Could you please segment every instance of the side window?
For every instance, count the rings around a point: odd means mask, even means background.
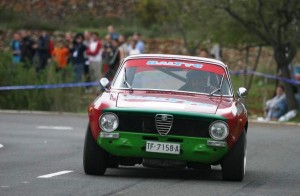
[[[221,94],[224,95],[230,95],[230,91],[228,79],[226,78],[224,78],[223,85],[222,84]]]

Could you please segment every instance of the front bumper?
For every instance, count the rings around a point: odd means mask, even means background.
[[[200,138],[180,136],[175,136],[169,135],[165,136],[161,136],[157,134],[147,134],[118,131],[113,132],[119,134],[119,138],[104,138],[99,135],[97,141],[100,146],[109,153],[116,156],[143,158],[166,159],[174,160],[178,160],[190,162],[197,162],[201,163],[212,164],[219,163],[222,158],[227,154],[228,150],[227,145],[211,146],[210,138]],[[180,154],[176,155],[172,154],[161,153],[145,152],[146,141],[172,142],[180,144]]]

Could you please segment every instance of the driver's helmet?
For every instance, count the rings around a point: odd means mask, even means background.
[[[187,83],[195,82],[199,82],[200,84],[200,82],[204,84],[207,83],[208,77],[208,73],[206,72],[196,70],[193,70],[189,71],[186,75]]]

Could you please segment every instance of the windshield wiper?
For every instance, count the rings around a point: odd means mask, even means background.
[[[224,75],[223,73],[223,75],[220,82],[219,87],[211,92],[209,95],[210,96],[212,96],[215,92],[220,91],[221,91],[222,86],[224,78],[225,73]]]
[[[126,68],[124,68],[124,76],[123,80],[127,87],[129,88],[130,92],[133,92],[132,86],[127,82],[127,79]]]

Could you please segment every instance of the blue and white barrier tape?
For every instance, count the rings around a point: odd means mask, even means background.
[[[99,84],[99,82],[82,82],[80,83],[66,83],[56,84],[36,85],[32,85],[12,86],[0,86],[0,91],[9,90],[19,90],[38,89],[47,89],[60,88],[79,87],[98,86]],[[296,85],[300,85],[300,81],[292,79],[289,79],[272,75],[253,71],[251,70],[243,70],[241,71],[234,71],[236,72],[231,71],[230,73],[233,75],[248,75],[252,74],[258,76],[264,77],[266,78],[279,80],[292,84]]]
[[[37,85],[32,85],[14,86],[0,86],[0,91],[5,90],[20,90],[37,89],[46,89],[61,88],[78,87],[96,86],[100,85],[99,84],[99,82],[83,82],[79,83],[67,83],[55,84]]]
[[[296,85],[300,85],[300,81],[292,79],[288,79],[283,77],[276,76],[268,74],[266,74],[250,70],[244,70],[240,71],[234,71],[236,72],[231,71],[230,73],[233,75],[250,75],[252,74],[256,76],[259,76],[267,78],[272,79],[283,81],[288,83]]]

